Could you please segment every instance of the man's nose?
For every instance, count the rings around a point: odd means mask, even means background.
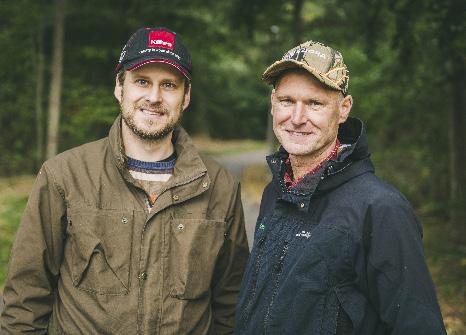
[[[156,103],[161,102],[162,98],[161,89],[157,86],[155,86],[149,89],[146,95],[146,100],[151,103]]]
[[[291,117],[291,122],[296,125],[300,125],[306,122],[305,107],[304,103],[301,102],[297,102],[294,107]]]

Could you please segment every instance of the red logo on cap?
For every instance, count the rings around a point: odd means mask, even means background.
[[[160,30],[156,30],[158,31],[150,31],[149,36],[149,42],[148,46],[150,47],[159,48],[164,48],[172,50],[174,49],[174,35],[171,33],[166,31]]]

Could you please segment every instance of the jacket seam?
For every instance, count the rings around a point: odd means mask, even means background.
[[[66,198],[65,193],[63,189],[56,180],[55,176],[53,172],[49,167],[44,164],[44,169],[45,169],[47,174],[49,175],[52,180],[52,184],[55,188],[58,193],[59,193],[61,197],[65,202],[66,203]],[[67,206],[68,208],[68,204],[66,204],[66,208]]]

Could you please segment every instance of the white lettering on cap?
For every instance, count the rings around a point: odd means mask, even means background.
[[[170,48],[174,47],[172,43],[161,40],[150,40],[151,45],[158,46],[162,46]]]
[[[321,58],[325,59],[327,58],[325,54],[321,52],[316,50],[311,49],[306,51],[309,52],[307,53],[313,54]]]

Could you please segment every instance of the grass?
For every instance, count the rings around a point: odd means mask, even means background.
[[[31,176],[21,176],[19,177],[4,179],[0,179],[0,288],[3,289],[11,246],[14,240],[15,234],[20,221],[21,216],[24,210],[29,192],[32,186],[34,178]]]
[[[424,232],[424,244],[426,257],[436,288],[446,327],[449,335],[457,335],[466,334],[466,246],[460,243],[455,235],[454,229],[449,229],[443,224],[439,224],[430,218],[424,218],[423,222]]]
[[[445,323],[449,335],[455,335],[466,334],[466,246],[460,243],[452,229],[447,229],[445,223],[440,223],[433,218],[421,217],[424,229],[424,244],[427,261],[435,284]],[[9,253],[20,218],[25,206],[27,196],[31,188],[34,179],[31,175],[7,179],[0,179],[0,289],[3,288],[6,272]],[[242,178],[242,188],[252,200],[258,203],[264,187],[271,177],[265,163],[245,169]],[[234,152],[247,144],[240,141],[230,147]],[[208,150],[214,150],[211,145]]]

